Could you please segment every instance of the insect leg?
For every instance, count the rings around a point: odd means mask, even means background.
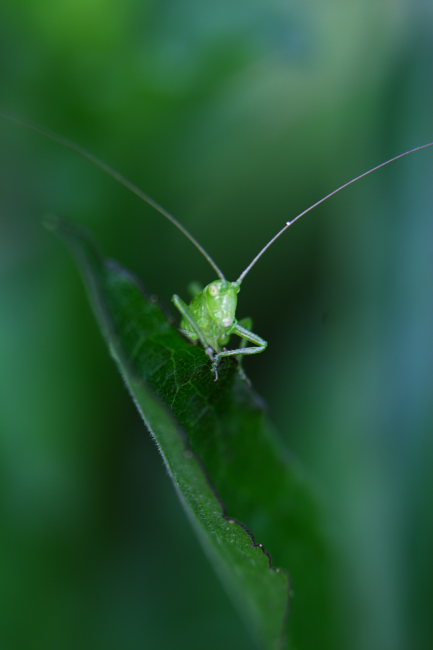
[[[203,333],[201,329],[194,318],[188,306],[180,297],[175,294],[172,297],[172,301],[175,306],[179,311],[181,313],[182,317],[186,319],[196,334],[205,351],[208,356],[213,360],[215,353],[214,349],[210,346]]]
[[[249,316],[238,321],[237,325],[251,332],[252,326],[253,326],[252,321],[252,320]],[[243,336],[241,335],[240,348],[244,349],[247,345],[248,340]]]
[[[239,356],[257,354],[263,352],[266,348],[268,344],[264,339],[244,327],[238,322],[234,327],[231,333],[239,336],[243,340],[239,348],[231,350],[224,350],[215,354],[213,361],[213,369],[215,373],[221,358],[231,356]],[[254,343],[254,347],[245,347],[248,342]]]
[[[248,355],[260,353],[264,351],[267,348],[268,342],[239,323],[237,323],[231,332],[237,335],[243,339],[240,348],[226,351],[222,351],[219,355],[221,356],[244,355]],[[255,343],[255,347],[245,347],[247,342]],[[245,320],[241,322],[245,323]]]
[[[238,371],[241,378],[250,386],[251,382],[245,372],[242,365],[242,355],[237,356],[238,366]],[[238,321],[238,324],[249,331],[251,331],[253,326],[252,320],[249,316]],[[243,349],[247,346],[247,339],[242,337],[240,340],[240,348]]]

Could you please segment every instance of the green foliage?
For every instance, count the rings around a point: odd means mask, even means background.
[[[135,278],[115,263],[101,258],[85,234],[69,223],[53,221],[49,225],[65,239],[73,251],[83,272],[94,309],[108,345],[141,415],[157,444],[172,481],[210,560],[245,618],[253,636],[263,648],[333,648],[329,583],[330,558],[315,500],[294,462],[286,460],[267,421],[261,401],[240,376],[233,359],[225,359],[221,366],[220,381],[214,382],[209,360],[202,348],[186,341],[153,300],[147,298]]]
[[[433,84],[429,84],[433,45],[430,3],[331,0],[327,2],[250,2],[182,0],[176,3],[29,0],[0,3],[1,62],[0,109],[51,127],[112,164],[172,211],[233,278],[283,222],[338,184],[392,154],[429,139],[432,132]],[[0,181],[0,576],[0,647],[9,650],[141,650],[147,648],[186,650],[251,650],[251,643],[205,559],[163,472],[150,437],[145,435],[102,342],[75,272],[58,243],[39,227],[44,213],[51,212],[86,224],[114,257],[135,271],[166,305],[174,291],[184,297],[190,280],[212,281],[207,264],[171,226],[102,174],[60,147],[3,124],[0,128],[2,173]],[[425,153],[356,186],[293,229],[249,277],[240,294],[239,317],[252,316],[255,330],[270,342],[266,353],[244,364],[287,445],[317,482],[339,550],[332,581],[345,650],[430,650],[433,633],[433,534],[431,499],[433,492],[433,419],[432,182],[431,155]],[[310,634],[323,629],[328,613],[304,607],[301,595],[314,591],[318,564],[306,562],[302,570],[289,569],[295,595],[290,604],[290,630],[303,625]],[[227,502],[228,513],[235,512],[272,553],[275,566],[289,566],[285,536],[265,518]],[[258,466],[255,502],[270,501]]]

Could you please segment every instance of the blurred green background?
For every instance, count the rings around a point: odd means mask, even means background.
[[[233,279],[284,222],[342,182],[397,152],[433,139],[433,4],[419,0],[330,0],[168,1],[124,0],[7,0],[0,5],[0,109],[49,126],[106,159],[178,216]],[[152,442],[146,434],[99,335],[77,272],[65,248],[40,226],[45,214],[52,213],[81,222],[93,232],[105,251],[136,272],[165,305],[174,291],[185,297],[190,280],[210,281],[213,273],[179,232],[84,160],[37,136],[0,121],[0,647],[5,650],[104,649],[252,649],[253,644],[194,537]],[[334,592],[341,603],[342,647],[351,650],[422,650],[433,647],[433,342],[433,151],[424,151],[356,185],[301,221],[280,240],[247,278],[240,297],[240,316],[252,315],[255,330],[271,342],[267,353],[247,361],[246,367],[287,447],[300,459],[321,494],[340,557]]]

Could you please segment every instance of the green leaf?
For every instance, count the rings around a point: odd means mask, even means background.
[[[66,240],[83,271],[93,307],[108,345],[136,405],[157,445],[181,501],[210,560],[242,614],[259,647],[269,649],[284,648],[321,649],[338,647],[333,639],[330,587],[331,565],[327,542],[314,496],[296,464],[287,459],[267,421],[261,401],[240,376],[233,359],[226,359],[221,365],[219,382],[214,381],[208,358],[202,349],[187,342],[168,319],[154,300],[147,298],[138,281],[128,272],[112,261],[102,259],[85,233],[69,223],[52,220],[48,225]]]

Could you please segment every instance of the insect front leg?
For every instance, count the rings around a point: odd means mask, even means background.
[[[238,370],[239,374],[244,381],[249,385],[251,385],[251,381],[246,374],[243,368],[242,361],[242,355],[239,355],[237,359],[238,363]],[[238,324],[247,330],[251,332],[253,325],[252,319],[249,316],[240,320]],[[248,342],[246,338],[240,338],[240,348],[243,349],[246,347]]]
[[[215,355],[215,351],[209,343],[195,319],[188,306],[180,297],[175,294],[172,297],[172,301],[175,306],[179,311],[184,319],[187,320],[193,331],[195,332],[207,355],[213,360]],[[184,333],[187,335],[187,332]]]
[[[241,337],[241,343],[239,348],[231,350],[224,350],[215,354],[213,361],[213,369],[216,374],[217,372],[217,368],[221,358],[231,356],[238,356],[241,358],[245,355],[251,355],[260,353],[267,349],[268,342],[245,327],[239,322],[233,328],[231,333]],[[251,324],[251,319],[243,319],[242,323],[247,324]],[[247,346],[248,342],[253,343],[255,347]],[[243,371],[241,373],[243,376]]]
[[[237,325],[241,327],[250,332],[251,332],[253,325],[252,320],[249,316],[238,321]],[[240,347],[242,349],[244,349],[247,345],[248,341],[245,337],[241,336]],[[241,354],[239,360],[240,362],[241,360]]]

